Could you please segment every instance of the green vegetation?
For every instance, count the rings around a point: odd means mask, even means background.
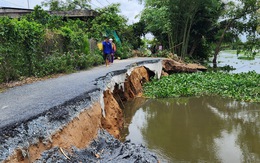
[[[223,52],[226,52],[232,54],[237,54],[237,50],[223,50]]]
[[[229,0],[225,2],[221,0],[192,0],[194,1],[186,0],[138,0],[145,3],[145,8],[141,15],[141,22],[146,25],[144,31],[151,32],[159,43],[163,45],[164,49],[168,49],[183,59],[188,57],[203,60],[212,55],[214,56],[213,61],[212,60],[214,67],[217,67],[217,57],[220,51],[225,47],[230,47],[233,49],[239,49],[239,52],[246,52],[253,53],[253,49],[260,49],[259,38],[257,34],[257,26],[259,31],[259,13],[260,5],[259,0],[239,0],[233,1]],[[246,42],[240,41],[240,36],[245,36],[246,33]]]
[[[210,66],[206,69],[209,69],[207,70],[211,72],[212,71],[216,72],[220,71],[225,72],[229,72],[237,69],[235,68],[234,67],[229,65],[224,65],[226,66],[219,66],[216,68],[210,67]]]
[[[52,17],[45,12],[40,7],[36,7],[33,13],[20,19],[12,19],[5,17],[0,17],[0,38],[1,42],[0,47],[0,58],[1,62],[0,67],[0,82],[8,82],[12,80],[17,80],[21,77],[28,77],[32,76],[39,77],[57,73],[65,73],[87,68],[97,64],[102,64],[102,57],[94,54],[90,55],[88,39],[88,35],[81,26],[82,26],[82,21],[73,21],[69,20],[66,22],[62,21],[60,17]]]
[[[41,77],[59,73],[68,73],[89,68],[103,63],[102,52],[96,49],[91,49],[89,39],[93,38],[99,41],[103,40],[103,34],[106,29],[115,30],[119,32],[124,30],[126,25],[126,20],[118,14],[119,10],[119,4],[114,4],[98,10],[101,14],[97,17],[90,17],[87,21],[66,19],[56,16],[50,15],[39,6],[34,7],[34,12],[19,19],[13,19],[6,17],[0,17],[0,84],[5,82],[16,81],[22,78],[31,77]],[[59,11],[64,10],[70,10],[79,8],[84,9],[89,6],[85,4],[85,0],[78,1],[77,5],[73,5],[69,3],[58,3],[55,1],[46,2],[45,5],[50,4],[50,7]],[[116,55],[121,58],[127,58],[131,56],[130,49],[131,47],[125,38],[121,46],[117,46],[117,51]]]
[[[50,10],[55,11],[65,11],[79,9],[88,9],[90,8],[90,4],[87,4],[92,0],[44,0],[42,3],[43,6],[45,7],[49,7]]]
[[[254,60],[256,56],[259,56],[260,55],[260,51],[255,49],[254,48],[251,52],[247,51],[231,50],[223,50],[223,52],[227,52],[238,56],[238,59],[245,60]]]
[[[241,56],[239,57],[238,58],[238,59],[245,60],[254,60],[256,58],[253,56]]]
[[[112,4],[96,10],[98,16],[89,18],[86,20],[73,20],[50,15],[40,7],[36,6],[33,13],[19,19],[13,19],[5,17],[0,17],[0,83],[7,82],[33,76],[40,77],[57,73],[66,73],[89,68],[89,67],[102,64],[102,54],[90,44],[89,39],[101,42],[104,35],[111,37],[115,40],[117,47],[116,57],[125,58],[132,57],[131,49],[139,49],[136,53],[143,52],[143,56],[175,57],[190,61],[195,59],[199,61],[203,61],[214,53],[214,58],[213,62],[217,63],[216,59],[221,45],[237,50],[253,56],[259,55],[259,40],[256,29],[259,29],[259,0],[237,0],[238,3],[229,2],[224,4],[221,0],[196,0],[192,1],[186,0],[178,0],[174,1],[168,0],[138,0],[145,3],[144,11],[140,14],[140,21],[131,25],[126,24],[127,20],[119,14],[119,4]],[[91,0],[46,0],[41,4],[50,10],[61,11],[80,10],[91,9]],[[150,31],[156,37],[149,45],[157,48],[156,52],[151,54],[146,47],[141,47],[146,44],[140,38]],[[247,33],[247,42],[243,43],[239,39],[239,35]],[[162,45],[163,51],[158,51],[158,45]]]
[[[153,98],[178,97],[183,96],[190,96],[213,95],[219,95],[225,97],[233,98],[237,100],[240,100],[254,102],[260,102],[260,74],[253,72],[244,73],[236,74],[232,74],[217,72],[219,73],[211,72],[205,73],[197,73],[189,74],[185,73],[179,74],[174,74],[167,77],[163,77],[159,80],[154,78],[151,82],[145,84],[144,88],[144,92],[145,96]]]

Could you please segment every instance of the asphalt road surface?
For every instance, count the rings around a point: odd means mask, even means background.
[[[47,80],[25,85],[12,88],[0,94],[0,129],[4,127],[30,118],[38,115],[48,110],[49,109],[62,104],[67,101],[72,99],[86,92],[96,89],[95,80],[96,79],[103,76],[112,71],[123,70],[129,65],[136,62],[152,60],[156,60],[159,58],[132,58],[125,60],[115,60],[115,62],[108,67],[104,65],[87,70],[67,75],[57,78]]]

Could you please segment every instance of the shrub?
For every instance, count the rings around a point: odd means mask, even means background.
[[[29,76],[34,74],[36,70],[35,69],[40,58],[38,54],[40,50],[39,46],[42,42],[43,30],[42,26],[34,22],[29,22],[25,20],[18,21],[17,19],[12,19],[5,17],[0,19],[1,29],[0,38],[1,42],[0,49],[1,61],[2,59],[0,70],[1,81],[8,81],[17,79],[21,76]]]
[[[120,57],[121,59],[125,59],[133,56],[130,46],[127,44],[122,44],[121,46],[117,46],[117,50],[115,54],[116,59],[118,57]]]

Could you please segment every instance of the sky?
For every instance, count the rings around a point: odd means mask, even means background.
[[[120,3],[121,5],[120,7],[121,13],[119,13],[128,19],[128,23],[129,25],[139,21],[139,18],[134,18],[141,12],[143,8],[143,5],[139,4],[137,0],[91,0],[91,4],[92,8],[101,8],[113,3]],[[29,8],[33,9],[35,5],[41,5],[41,2],[45,0],[0,0],[0,7],[6,7],[25,8]]]

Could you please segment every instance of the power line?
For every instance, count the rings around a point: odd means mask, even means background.
[[[107,0],[106,0],[109,4],[111,3]]]
[[[103,7],[105,6],[97,0],[96,1]]]
[[[90,2],[90,4],[91,4],[97,7],[98,8],[100,7],[98,6],[97,5]]]
[[[28,8],[29,9],[30,8],[29,4],[29,0],[27,0]]]
[[[103,4],[98,0],[95,1],[102,7],[105,7],[105,5]],[[98,8],[101,8],[96,4],[95,4],[90,1],[89,3],[92,5],[93,5]],[[110,6],[111,3],[107,0],[106,1]]]

